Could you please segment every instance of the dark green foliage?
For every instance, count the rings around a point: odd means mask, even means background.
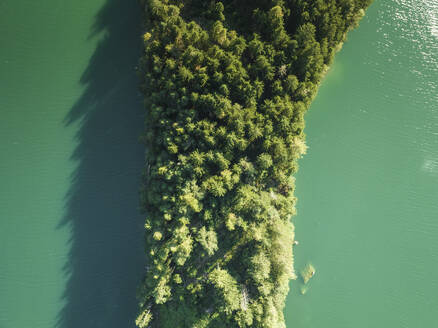
[[[148,261],[144,282],[139,290],[140,312],[137,322],[138,327],[180,328],[249,327],[284,328],[283,307],[290,279],[295,277],[293,266],[292,247],[294,235],[290,219],[295,214],[294,175],[298,167],[297,161],[306,150],[304,139],[304,114],[316,93],[318,85],[349,30],[357,24],[371,0],[231,0],[222,2],[210,0],[142,0],[141,5],[145,12],[144,55],[141,59],[139,68],[147,113],[144,141],[147,147],[142,206],[146,215],[146,250]]]

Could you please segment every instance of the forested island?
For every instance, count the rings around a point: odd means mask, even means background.
[[[304,116],[335,54],[345,40],[347,32],[358,24],[371,0],[233,0],[226,1],[197,0],[139,0],[144,14],[144,52],[139,65],[141,89],[145,97],[146,119],[143,141],[146,147],[146,159],[141,196],[141,205],[145,215],[147,266],[144,280],[139,289],[140,312],[136,322],[139,328],[206,328],[241,327],[285,328],[283,310],[290,280],[296,277],[293,265],[294,228],[290,220],[295,213],[294,176],[298,168],[298,159],[305,153]]]

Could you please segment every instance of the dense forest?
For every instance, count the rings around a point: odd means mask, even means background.
[[[146,148],[141,204],[145,217],[147,263],[144,280],[139,288],[140,311],[136,323],[139,328],[199,328],[248,327],[285,328],[283,310],[290,279],[295,278],[292,250],[294,231],[291,219],[295,213],[294,176],[298,168],[298,159],[305,153],[304,116],[335,54],[345,40],[347,32],[358,24],[371,0],[185,0],[139,0],[144,14],[144,52],[138,68],[146,109],[145,132],[142,138]]]

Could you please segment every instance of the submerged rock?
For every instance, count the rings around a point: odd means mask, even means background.
[[[307,284],[310,279],[315,275],[316,271],[313,265],[309,263],[305,267],[301,272],[301,275],[303,279],[304,284]]]

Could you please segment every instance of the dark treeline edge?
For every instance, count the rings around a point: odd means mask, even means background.
[[[335,54],[345,40],[347,32],[358,24],[372,0],[231,0],[227,1],[201,0],[139,0],[144,14],[144,52],[138,68],[146,109],[145,132],[142,138],[146,146],[146,160],[141,193],[141,206],[145,216],[147,266],[144,280],[139,288],[140,313],[136,321],[138,327],[165,328],[248,327],[285,328],[283,309],[289,287],[289,280],[295,278],[292,249],[294,233],[291,217],[295,214],[294,175],[298,168],[297,160],[305,153],[304,116]]]

